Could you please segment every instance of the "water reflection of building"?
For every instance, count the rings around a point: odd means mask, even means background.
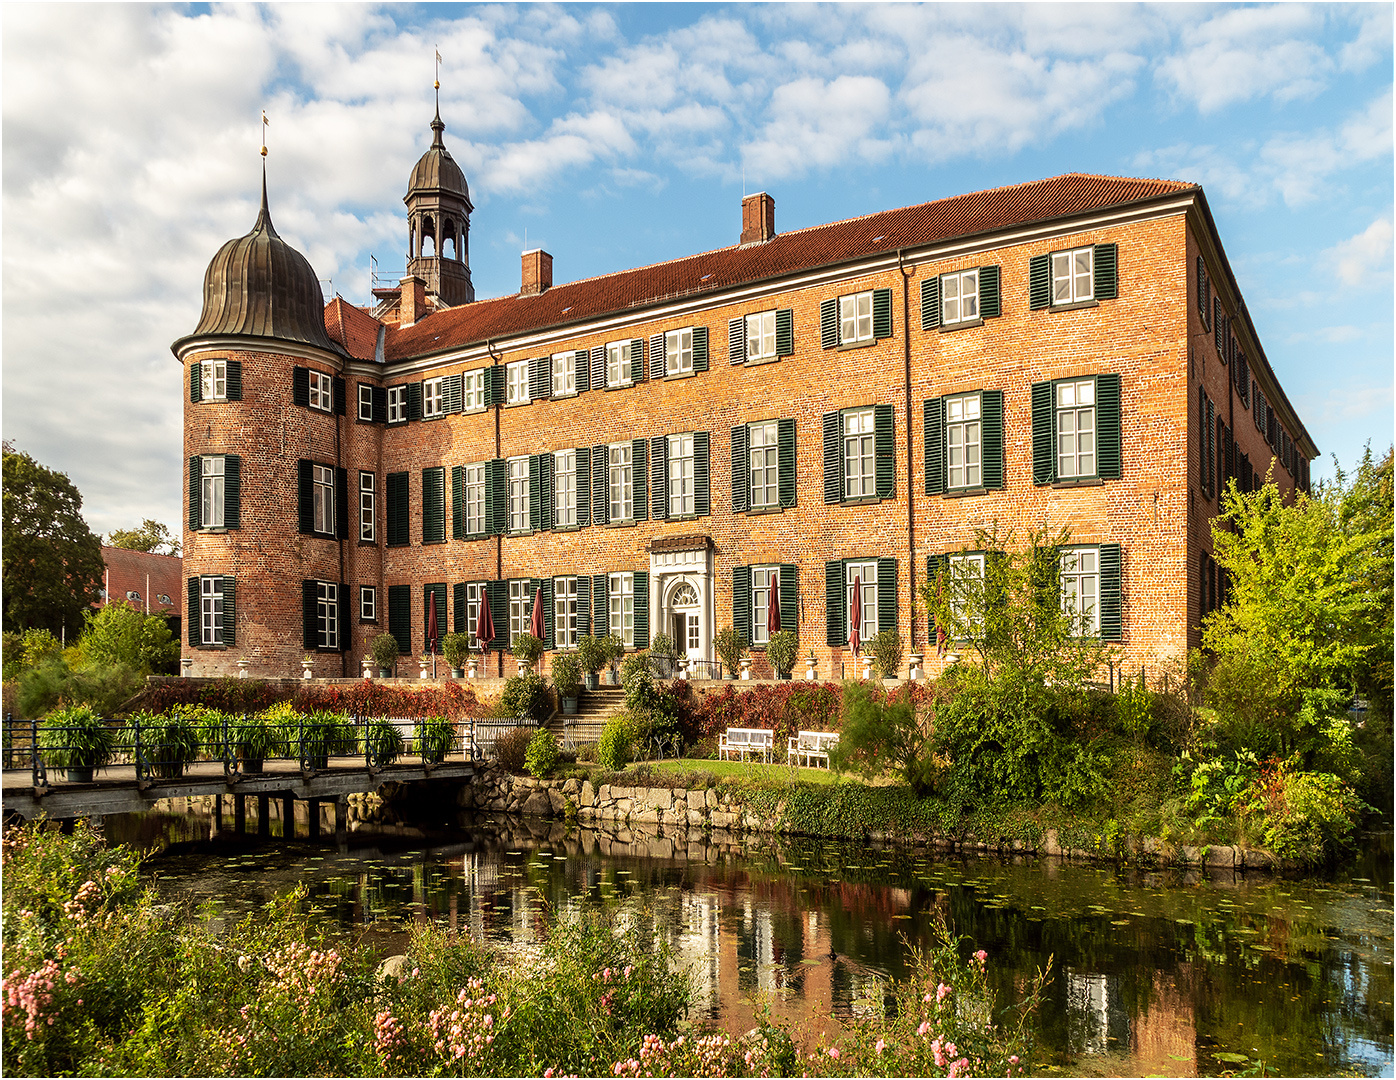
[[[1118,977],[1113,975],[1075,972],[1067,969],[1065,973],[1067,993],[1067,1014],[1069,1047],[1073,1053],[1099,1054],[1122,1049],[1130,1044],[1130,1016],[1121,995]]]

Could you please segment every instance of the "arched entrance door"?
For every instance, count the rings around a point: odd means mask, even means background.
[[[701,624],[699,596],[692,583],[681,580],[675,584],[670,593],[668,607],[670,611],[670,632],[677,654],[681,657],[696,659],[703,657],[704,650],[701,637]]]

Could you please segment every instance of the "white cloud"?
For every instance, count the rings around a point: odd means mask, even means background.
[[[744,149],[744,158],[758,176],[769,178],[800,175],[812,167],[827,167],[851,161],[882,161],[894,150],[893,141],[875,136],[889,112],[891,93],[883,81],[867,76],[840,76],[828,82],[812,77],[802,78],[776,88],[770,104],[771,118],[757,140]]]
[[[1384,216],[1374,221],[1362,232],[1329,248],[1323,253],[1326,261],[1334,267],[1339,279],[1346,285],[1352,286],[1377,284],[1389,287],[1392,274],[1393,223],[1390,216]]]

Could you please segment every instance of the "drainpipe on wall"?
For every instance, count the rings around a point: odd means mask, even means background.
[[[913,439],[912,430],[913,409],[911,391],[911,362],[909,308],[909,280],[915,273],[915,267],[904,264],[903,249],[899,248],[897,254],[902,286],[903,313],[905,418],[907,463],[906,486],[908,529],[908,577],[910,602],[909,607],[909,652],[917,649],[917,636],[915,611],[916,597],[916,551],[914,535]]]
[[[338,488],[337,478],[339,469],[343,467],[341,437],[342,423],[347,417],[348,383],[345,379],[345,390],[346,406],[345,415],[335,417],[336,465],[336,491]],[[339,588],[341,592],[348,586],[345,582],[345,549],[346,538],[341,536],[338,540],[339,572]],[[347,597],[341,594],[338,605],[341,643],[344,639],[344,628],[349,623],[345,615],[347,608]],[[350,659],[348,650],[341,648],[341,677],[348,677],[348,666]],[[347,503],[350,497],[346,471],[345,498]],[[344,510],[347,520],[349,520],[349,506],[345,505]],[[339,508],[336,507],[336,522],[339,515]]]
[[[495,453],[496,459],[502,458],[501,423],[503,402],[493,401],[495,420]],[[496,585],[502,581],[502,542],[503,538],[502,533],[496,535]],[[492,341],[487,339],[486,344],[487,352],[496,367],[500,364],[503,355],[496,355]],[[497,658],[497,674],[501,679],[504,674],[503,650],[496,650]],[[488,594],[483,600],[488,604],[489,598]],[[496,636],[499,628],[495,628]]]

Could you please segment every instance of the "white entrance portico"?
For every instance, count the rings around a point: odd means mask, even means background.
[[[707,535],[658,538],[650,544],[650,574],[652,595],[660,599],[656,627],[672,639],[677,656],[694,660],[711,661],[714,617],[713,558],[711,539]]]

